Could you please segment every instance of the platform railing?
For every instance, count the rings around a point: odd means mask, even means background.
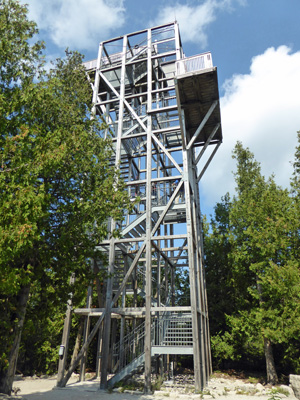
[[[173,193],[176,188],[177,183],[173,182],[159,182],[152,186],[151,191],[151,199],[153,205],[166,205]],[[138,195],[140,197],[142,202],[145,201],[146,191],[146,184],[138,184],[130,185],[129,181],[128,188],[128,192],[131,198],[135,199]],[[185,203],[184,191],[182,186],[182,190],[179,193],[175,200],[175,204]]]
[[[96,69],[97,65],[97,59],[92,59],[94,60],[88,60],[90,61],[83,62],[83,65],[87,71],[88,70]]]
[[[185,313],[172,313],[168,311],[163,313],[160,317],[156,317],[152,319],[151,328],[151,345],[153,346],[158,345],[164,347],[189,347],[193,346],[192,323],[192,318],[191,314]],[[114,373],[122,370],[122,368],[131,363],[144,353],[145,335],[145,322],[143,322],[134,329],[124,336],[123,340],[113,345],[113,367]],[[167,301],[167,305],[169,305],[169,301]]]
[[[172,313],[167,316],[160,321],[161,336],[163,339],[160,345],[163,346],[178,346],[180,347],[193,346],[192,318],[191,314],[184,314]]]
[[[211,52],[207,52],[202,54],[191,57],[186,58],[176,61],[176,74],[178,75],[182,75],[187,73],[194,72],[205,69],[213,67]]]

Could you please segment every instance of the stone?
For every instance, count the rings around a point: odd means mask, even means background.
[[[294,398],[294,392],[291,386],[284,385],[280,385],[280,388],[288,392],[289,394],[289,396],[293,396]]]
[[[263,391],[264,390],[264,386],[260,383],[257,383],[255,386],[256,389],[260,391]]]
[[[123,390],[122,387],[117,387],[119,388],[113,388],[112,390],[113,392],[122,393]]]
[[[295,398],[296,396],[299,400],[300,398],[300,375],[292,375],[292,374],[289,376],[290,384],[294,392]]]

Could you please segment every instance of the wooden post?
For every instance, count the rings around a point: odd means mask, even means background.
[[[62,340],[60,348],[59,363],[58,367],[57,384],[58,388],[63,386],[62,384],[64,377],[66,362],[67,357],[71,323],[72,307],[72,293],[70,293],[70,297],[67,303],[67,307],[63,331]],[[70,285],[73,285],[75,281],[75,275],[73,272],[70,278]]]
[[[88,348],[87,348],[81,361],[80,370],[80,382],[84,381],[85,379],[86,361]],[[84,345],[86,341],[89,334],[90,322],[90,317],[86,315],[85,321],[83,337],[83,343]],[[86,307],[89,308],[91,307],[92,299],[92,286],[89,286],[87,296]]]
[[[102,344],[103,330],[103,325],[101,325],[99,329],[98,337],[97,352],[96,369],[96,378],[100,378],[101,364]]]

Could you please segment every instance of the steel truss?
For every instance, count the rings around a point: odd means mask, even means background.
[[[193,354],[196,389],[200,390],[205,386],[211,371],[211,366],[207,304],[203,263],[203,249],[199,189],[199,182],[222,140],[217,74],[209,53],[185,59],[181,44],[178,23],[171,23],[126,35],[100,43],[98,59],[85,64],[93,91],[94,113],[107,123],[106,133],[112,137],[115,155],[111,160],[112,165],[120,166],[122,176],[126,183],[128,192],[133,201],[139,198],[132,214],[126,214],[123,221],[109,220],[111,229],[120,228],[123,236],[119,239],[112,238],[99,244],[99,248],[107,256],[108,267],[96,260],[95,267],[105,270],[107,278],[102,286],[98,284],[98,308],[92,308],[92,288],[88,292],[87,308],[74,310],[77,314],[86,315],[84,342],[77,358],[65,375],[65,355],[60,358],[58,385],[63,387],[77,364],[81,359],[81,379],[84,379],[86,353],[93,336],[98,332],[97,374],[101,377],[100,388],[106,388],[144,364],[146,393],[151,387],[151,361],[156,358],[165,365],[171,354]],[[98,318],[93,330],[89,332],[90,319],[93,315]],[[66,318],[63,346],[67,346],[68,323]],[[189,275],[189,282],[183,287],[184,274]],[[108,371],[115,375],[115,380],[108,381]],[[207,149],[213,149],[207,158]]]

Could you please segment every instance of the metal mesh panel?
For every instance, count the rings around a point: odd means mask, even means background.
[[[211,53],[205,53],[203,54],[183,59],[176,62],[176,69],[177,75],[179,75],[204,69],[213,67]]]

